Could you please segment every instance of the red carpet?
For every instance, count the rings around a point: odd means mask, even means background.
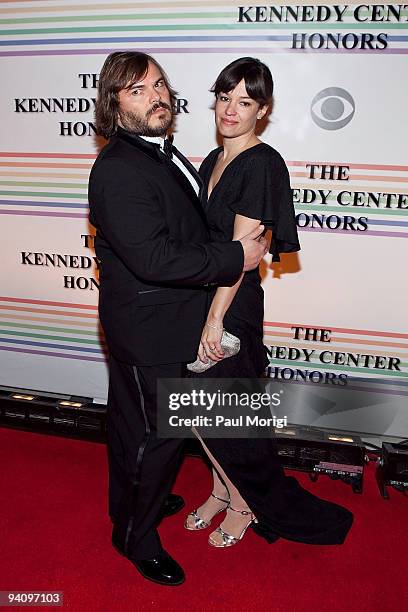
[[[270,545],[249,530],[241,543],[230,549],[214,549],[207,546],[207,533],[189,533],[182,528],[184,513],[165,520],[160,528],[163,544],[185,568],[188,580],[180,587],[163,587],[143,580],[129,562],[114,551],[110,544],[110,526],[106,509],[106,451],[103,445],[4,429],[0,429],[1,489],[2,493],[0,590],[58,590],[64,592],[64,609],[79,611],[126,611],[155,610],[178,611],[182,608],[189,611],[228,610],[248,612],[266,610],[277,612],[348,611],[370,612],[408,609],[407,567],[408,547],[408,500],[400,493],[390,490],[391,501],[382,500],[376,488],[373,463],[367,467],[364,495],[355,495],[346,484],[323,477],[314,485],[302,474],[296,473],[302,484],[321,496],[345,505],[355,513],[355,523],[344,546],[324,547],[303,545],[282,540]],[[174,490],[185,497],[188,510],[199,504],[209,492],[210,480],[209,473],[201,460],[188,457],[181,470]]]

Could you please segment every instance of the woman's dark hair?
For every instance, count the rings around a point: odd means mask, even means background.
[[[165,83],[169,91],[172,106],[175,106],[176,96],[176,92],[171,87],[167,75],[155,59],[145,53],[139,52],[114,52],[107,57],[102,68],[99,78],[98,87],[98,95],[95,108],[95,125],[97,133],[108,139],[116,132],[119,107],[119,101],[118,94],[121,90],[129,87],[144,78],[148,70],[148,66],[149,62],[156,66],[162,74]]]
[[[258,59],[250,57],[244,57],[236,60],[231,63],[224,68],[219,75],[211,90],[217,98],[221,92],[227,93],[234,89],[242,79],[244,79],[247,92],[249,97],[253,99],[262,106],[271,104],[273,92],[273,81],[271,73],[268,67]]]

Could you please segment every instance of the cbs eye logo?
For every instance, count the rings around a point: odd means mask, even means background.
[[[320,127],[327,130],[337,130],[346,126],[353,118],[355,111],[355,102],[351,95],[344,89],[336,87],[330,87],[322,90],[313,98],[311,105],[311,116],[315,123]]]

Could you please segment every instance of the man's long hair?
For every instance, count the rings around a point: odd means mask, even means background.
[[[147,73],[149,62],[155,65],[161,73],[165,83],[169,91],[172,107],[175,108],[176,96],[176,91],[171,88],[167,75],[155,59],[145,53],[139,52],[114,52],[107,57],[102,68],[99,79],[98,88],[98,93],[95,110],[95,124],[97,133],[108,140],[117,130],[117,125],[119,109],[119,91],[130,87],[135,83],[143,79]]]

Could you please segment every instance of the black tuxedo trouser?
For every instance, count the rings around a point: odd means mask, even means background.
[[[120,362],[111,356],[107,416],[107,438],[109,473],[109,514],[118,529],[121,547],[127,556],[133,559],[147,559],[156,556],[162,549],[160,539],[156,528],[164,500],[170,491],[179,463],[183,443],[182,439],[157,438],[156,421],[156,382],[158,378],[178,378],[184,375],[185,364],[174,364],[154,366],[135,366]]]

